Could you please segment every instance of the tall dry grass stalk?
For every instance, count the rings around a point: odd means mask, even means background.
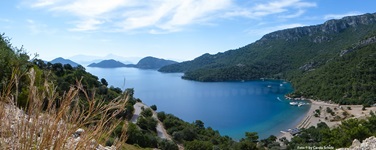
[[[122,120],[116,118],[117,115],[126,108],[125,106],[127,101],[130,97],[124,94],[116,99],[106,103],[104,101],[94,99],[95,95],[90,95],[83,89],[83,85],[78,81],[76,86],[72,86],[69,91],[60,96],[58,95],[56,86],[51,82],[45,81],[43,86],[38,88],[35,84],[35,72],[32,67],[26,75],[30,82],[28,86],[28,99],[27,107],[22,110],[16,107],[16,97],[18,97],[18,83],[20,79],[20,73],[15,71],[0,95],[0,149],[20,149],[24,150],[33,149],[51,149],[55,150],[66,149],[94,149],[98,147],[100,143],[104,143]],[[120,138],[116,139],[114,146],[119,147],[126,141],[126,130],[124,130]],[[85,129],[84,133],[78,137],[72,135],[80,128]],[[83,94],[86,99],[80,99],[78,94]],[[127,123],[125,123],[122,129],[126,129]]]

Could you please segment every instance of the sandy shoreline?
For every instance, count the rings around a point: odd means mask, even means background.
[[[299,129],[304,128],[308,128],[312,126],[316,126],[317,124],[321,122],[325,122],[330,128],[337,126],[341,124],[341,121],[351,118],[357,118],[362,119],[368,117],[371,111],[375,112],[376,111],[376,107],[369,107],[365,109],[367,110],[362,110],[363,106],[361,105],[342,105],[330,103],[324,101],[320,101],[309,99],[305,99],[310,102],[310,107],[306,114],[305,113],[303,118],[295,127]],[[282,133],[277,137],[280,138],[285,137],[289,140],[293,137],[290,133],[286,132],[284,133],[280,132]],[[329,109],[333,111],[333,113],[329,113],[328,114],[327,109]],[[315,116],[316,112],[319,111],[320,113]]]

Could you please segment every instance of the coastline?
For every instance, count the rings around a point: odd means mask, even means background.
[[[367,107],[366,110],[362,110],[364,106],[360,105],[342,105],[331,103],[324,101],[309,99],[301,98],[297,98],[293,99],[286,96],[285,97],[289,100],[308,100],[310,103],[309,109],[304,115],[303,119],[299,121],[299,123],[295,126],[293,127],[300,129],[304,128],[308,128],[312,126],[317,126],[317,124],[323,122],[327,124],[330,128],[333,128],[340,125],[343,120],[346,120],[352,118],[364,119],[369,116],[371,111],[375,112],[376,111],[376,107],[375,106],[371,107]],[[276,137],[279,139],[283,137],[286,137],[290,141],[293,136],[288,132],[284,132],[280,131],[282,132]],[[333,111],[333,113],[329,113],[328,114],[327,109],[329,109]],[[320,111],[320,114],[314,115],[318,112],[316,111]]]

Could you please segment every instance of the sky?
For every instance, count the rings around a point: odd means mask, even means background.
[[[23,46],[30,55],[38,54],[38,59],[51,60],[57,57],[71,58],[76,55],[87,55],[93,57],[100,57],[110,55],[115,55],[123,57],[143,57],[150,56],[181,61],[191,60],[205,53],[214,54],[241,47],[256,41],[266,34],[278,30],[303,26],[320,24],[330,19],[339,19],[345,16],[376,12],[376,0],[370,0],[245,0],[0,0],[0,32],[11,39],[12,45],[19,48]]]

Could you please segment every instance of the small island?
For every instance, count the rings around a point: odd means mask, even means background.
[[[80,65],[80,64],[77,63],[69,59],[65,59],[61,57],[57,57],[59,58],[56,58],[50,61],[50,63],[54,64],[59,63],[60,63],[64,65],[64,64],[68,64],[72,66],[72,67],[76,67]]]
[[[136,64],[125,64],[119,61],[113,59],[105,60],[102,61],[98,63],[93,63],[87,66],[89,67],[108,68],[130,67],[132,67],[142,69],[151,69],[156,70],[160,68],[165,66],[174,64],[178,63],[178,62],[170,60],[167,60],[159,58],[149,56],[144,58],[143,58]]]
[[[108,60],[104,60],[98,63],[93,63],[87,66],[90,67],[106,68],[113,68],[126,67],[126,65],[119,61],[113,60],[115,59],[112,59]]]
[[[133,67],[143,69],[158,69],[165,66],[174,64],[178,63],[178,62],[170,60],[160,59],[162,58],[157,58],[149,56],[140,60],[137,64],[132,66],[133,65],[128,65],[129,67]]]

